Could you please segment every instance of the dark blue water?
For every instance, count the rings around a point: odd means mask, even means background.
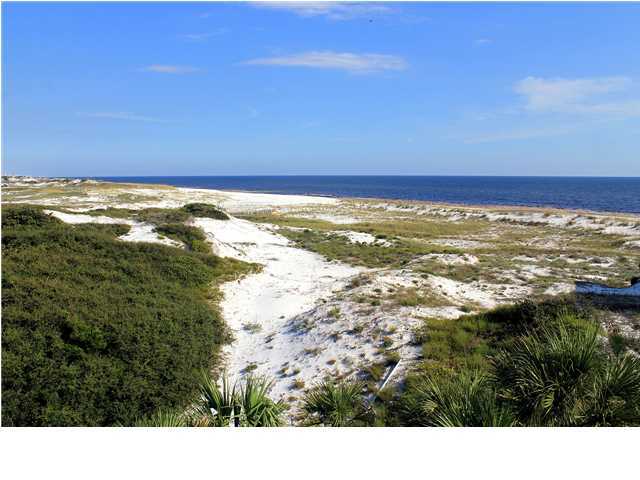
[[[629,178],[611,177],[465,177],[443,176],[194,176],[173,177],[100,177],[96,179],[118,182],[164,184],[183,187],[293,194],[311,194],[329,196],[419,200],[437,202],[476,205],[506,205],[582,209],[598,211],[640,213],[640,177]]]

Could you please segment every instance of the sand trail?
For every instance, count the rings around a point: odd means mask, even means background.
[[[203,229],[217,254],[263,265],[262,271],[223,285],[224,298],[221,304],[223,317],[232,330],[235,338],[234,342],[225,348],[227,374],[233,381],[248,372],[265,375],[275,380],[273,394],[275,398],[283,397],[290,393],[292,380],[279,373],[288,364],[294,369],[300,369],[299,379],[310,383],[319,371],[310,364],[305,370],[304,365],[294,366],[302,351],[309,346],[291,331],[291,319],[309,311],[344,287],[346,280],[362,271],[358,268],[326,260],[317,254],[293,247],[287,239],[277,234],[270,227],[234,218],[226,221],[200,218],[193,221],[194,225]]]

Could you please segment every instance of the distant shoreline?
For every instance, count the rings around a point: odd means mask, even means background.
[[[640,177],[523,177],[393,176],[174,176],[147,176],[142,177],[79,177],[86,179],[124,183],[150,184],[235,192],[312,196],[345,199],[364,199],[388,201],[416,201],[442,205],[487,208],[531,208],[567,210],[585,212],[640,215]]]
[[[183,176],[177,177],[42,177],[8,175],[3,177],[3,184],[7,178],[19,179],[29,179],[33,182],[60,180],[73,181],[85,180],[100,182],[147,186],[167,186],[176,188],[205,190],[236,193],[296,196],[327,198],[339,200],[428,204],[445,207],[479,209],[509,210],[518,209],[528,211],[548,211],[573,212],[580,214],[615,215],[637,217],[640,213],[640,199],[637,211],[593,209],[550,204],[544,205],[540,204],[536,205],[512,203],[476,203],[472,202],[430,199],[390,197],[367,195],[354,196],[331,193],[302,192],[296,191],[247,189],[215,186],[185,185],[161,181],[165,179],[196,179],[219,178],[247,179],[262,178],[277,179],[285,177],[267,176],[260,177],[238,176],[202,177]],[[442,178],[508,178],[512,179],[531,178],[567,178],[612,179],[637,180],[640,189],[640,177],[438,177]],[[333,176],[302,176],[302,178],[345,178]],[[379,178],[387,178],[383,176],[369,176]],[[140,181],[146,179],[152,181]]]

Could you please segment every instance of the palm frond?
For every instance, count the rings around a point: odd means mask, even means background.
[[[159,411],[149,417],[139,420],[133,425],[136,427],[186,427],[188,424],[184,415],[171,412]]]
[[[197,412],[203,417],[208,418],[212,426],[228,426],[232,419],[234,407],[236,403],[236,385],[231,386],[225,374],[222,378],[222,387],[219,387],[207,372],[202,372],[201,376],[200,391],[200,401],[197,407]]]
[[[367,406],[363,394],[363,384],[358,381],[337,383],[330,381],[323,381],[306,394],[303,404],[304,411],[319,424],[337,427],[362,425],[371,421],[367,417],[370,410]]]
[[[509,349],[499,353],[493,361],[495,380],[499,385],[502,397],[514,405],[522,422],[532,425],[573,425],[575,418],[575,409],[586,384],[601,363],[602,358],[598,350],[597,338],[598,330],[595,325],[576,330],[571,330],[562,325],[552,328],[542,328],[540,332],[521,338]]]
[[[247,426],[258,427],[272,427],[281,426],[283,423],[282,417],[285,407],[282,402],[274,402],[268,395],[273,383],[265,378],[249,376],[239,390],[237,398],[237,403],[241,408],[242,423]]]
[[[585,426],[631,426],[640,424],[640,359],[631,353],[613,358],[607,362],[593,381],[593,386],[588,396],[582,422]]]
[[[515,420],[509,410],[498,403],[496,394],[490,384],[488,377],[479,371],[463,371],[455,376],[440,375],[433,377],[426,376],[414,381],[409,405],[404,404],[405,414],[412,425],[447,427],[502,426],[511,426],[515,425]]]

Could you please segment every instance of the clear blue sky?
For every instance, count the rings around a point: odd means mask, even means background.
[[[3,126],[3,173],[39,175],[191,175],[334,174],[535,175],[591,175],[640,176],[640,4],[573,5],[447,4],[305,4],[71,4],[2,4]]]

